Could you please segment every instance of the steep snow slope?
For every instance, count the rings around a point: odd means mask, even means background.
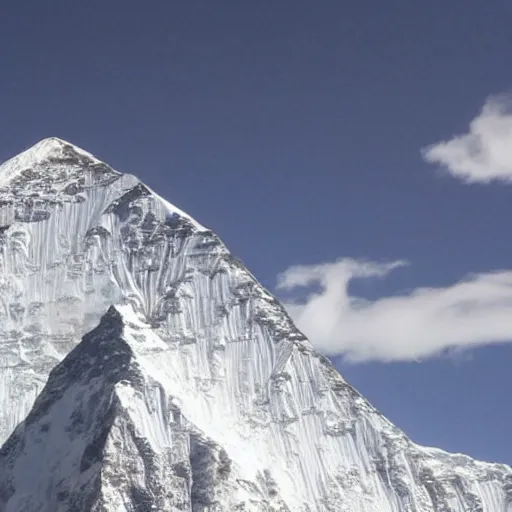
[[[57,139],[48,139],[0,167],[0,443],[25,418],[0,451],[0,511],[162,510],[167,511],[216,512],[236,510],[310,512],[463,511],[512,512],[512,469],[502,465],[481,463],[467,457],[416,446],[342,379],[325,357],[315,353],[275,299],[265,291],[214,234],[165,201],[132,176],[121,175],[82,150]],[[55,371],[42,391],[51,369],[68,354]],[[97,329],[79,340],[104,317]]]

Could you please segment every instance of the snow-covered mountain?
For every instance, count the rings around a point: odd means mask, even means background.
[[[0,167],[0,445],[0,512],[180,512],[394,512],[512,512],[512,468],[416,445],[357,393],[295,327],[282,307],[229,252],[217,236],[156,194],[134,177],[118,173],[89,154],[59,139],[46,139]]]

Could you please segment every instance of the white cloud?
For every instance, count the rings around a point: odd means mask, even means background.
[[[292,291],[298,288],[312,286],[320,287],[320,291],[310,293],[304,302],[291,302],[284,304],[298,326],[319,350],[328,355],[342,354],[350,360],[410,361],[431,357],[450,349],[461,349],[512,340],[512,271],[503,271],[473,275],[448,287],[436,288],[419,288],[402,295],[383,297],[372,302],[349,294],[348,287],[352,279],[383,277],[405,262],[383,264],[346,259],[332,263],[306,266],[292,266],[278,277],[278,289]]]
[[[440,165],[450,174],[466,183],[490,183],[492,180],[512,184],[512,96],[497,96],[488,99],[479,115],[471,121],[468,133],[432,145],[422,150],[423,157],[427,162]]]

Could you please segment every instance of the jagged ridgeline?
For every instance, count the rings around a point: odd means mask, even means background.
[[[0,446],[0,512],[171,511],[204,512],[260,511],[271,512],[512,512],[512,470],[505,465],[490,464],[416,445],[357,393],[295,327],[283,308],[227,249],[215,234],[166,201],[134,177],[117,172],[88,153],[58,139],[47,139],[0,167]]]

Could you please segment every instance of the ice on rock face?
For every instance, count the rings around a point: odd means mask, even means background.
[[[504,465],[481,463],[465,457],[415,445],[342,379],[326,358],[316,353],[279,304],[229,252],[216,235],[155,194],[135,177],[118,173],[89,154],[59,139],[47,139],[0,167],[0,445],[0,512],[100,511],[283,512],[512,512],[512,470]]]

